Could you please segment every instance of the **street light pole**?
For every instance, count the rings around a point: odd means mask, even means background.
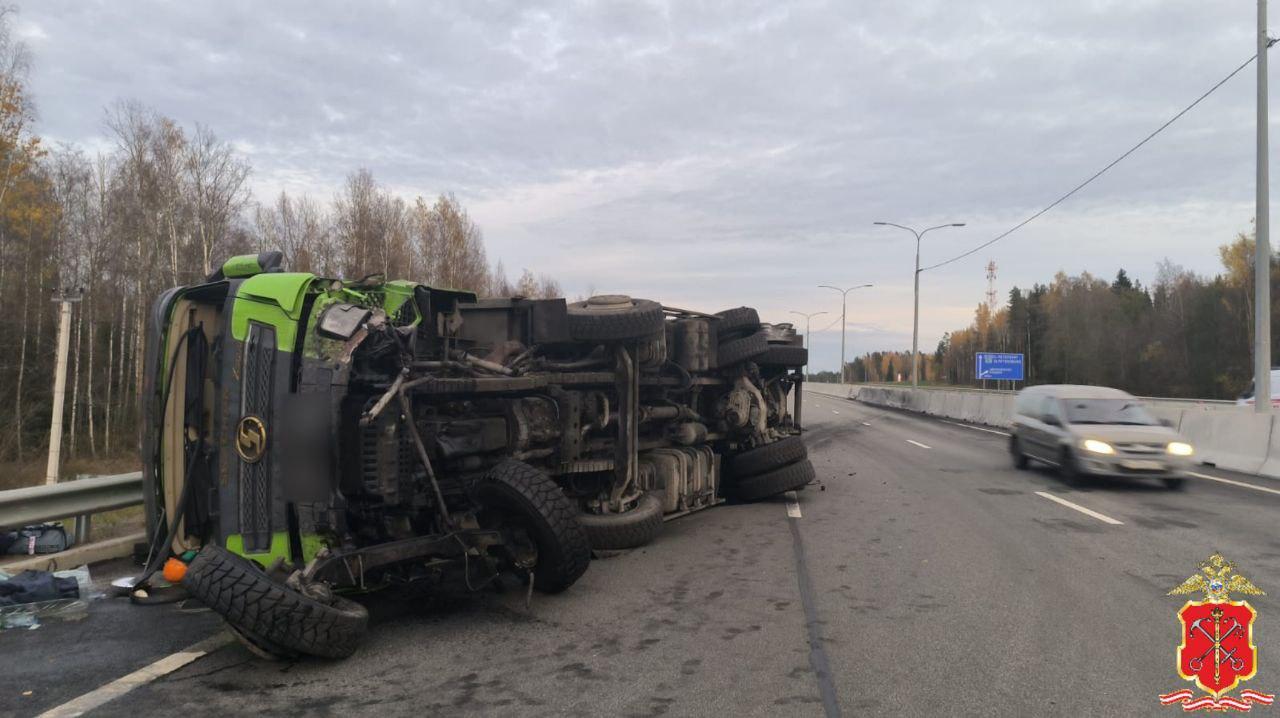
[[[792,309],[790,313],[799,315],[806,318],[806,326],[804,338],[804,346],[807,353],[810,346],[810,322],[812,317],[828,313],[827,311],[822,311],[811,313],[803,313]],[[807,360],[803,370],[807,377]]]
[[[62,291],[52,300],[60,304],[60,315],[55,366],[55,373],[48,454],[46,473],[46,486],[58,483],[61,459],[61,442],[63,430],[63,417],[65,401],[66,371],[69,350],[72,304],[81,300],[83,289],[70,292]]]
[[[840,372],[841,384],[847,383],[845,369],[845,350],[847,294],[856,289],[873,287],[872,283],[850,287],[845,289],[829,285],[819,285],[820,288],[830,288],[842,294],[841,333],[841,355]]]
[[[1266,23],[1266,0],[1257,0],[1257,77],[1256,128],[1257,135],[1256,170],[1255,247],[1255,271],[1254,408],[1256,413],[1264,415],[1272,413],[1271,390],[1271,331],[1269,216],[1269,165],[1267,52],[1270,44]]]
[[[912,348],[912,388],[918,388],[919,361],[918,342],[919,304],[920,246],[923,235],[933,230],[951,227],[964,227],[965,223],[950,223],[927,228],[921,231],[905,226],[893,223],[876,221],[875,225],[896,227],[910,232],[915,236],[916,244],[914,279],[913,343]]]

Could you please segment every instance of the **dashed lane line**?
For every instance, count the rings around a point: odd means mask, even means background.
[[[1248,483],[1194,472],[1187,472],[1190,476],[1219,482],[1269,493],[1280,495],[1280,490],[1269,488]]]
[[[909,443],[921,448],[926,449],[931,449],[931,447],[922,443],[910,439],[906,439],[907,443]]]
[[[1038,491],[1035,494],[1042,497],[1097,519],[1111,525],[1124,525],[1122,522],[1106,515],[1087,508],[1046,492]]]
[[[863,421],[864,422],[859,422],[864,426],[871,426],[871,423]]]

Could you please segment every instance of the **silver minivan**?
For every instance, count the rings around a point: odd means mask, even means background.
[[[1068,479],[1090,476],[1161,478],[1168,488],[1182,488],[1194,451],[1193,447],[1173,429],[1153,416],[1137,398],[1117,389],[1078,385],[1044,385],[1026,388],[1016,396],[1011,431],[1010,448],[1015,466],[1023,470],[1032,459],[1055,466]]]

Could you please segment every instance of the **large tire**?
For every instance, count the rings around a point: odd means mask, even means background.
[[[641,496],[636,506],[629,511],[619,514],[602,514],[580,513],[577,518],[587,535],[591,548],[597,550],[618,550],[634,548],[647,544],[653,540],[662,528],[663,502],[658,494],[650,492]]]
[[[570,336],[575,340],[586,341],[621,341],[647,338],[664,330],[665,317],[661,304],[650,300],[633,299],[624,295],[599,295],[582,302],[575,302],[567,305],[568,326]]]
[[[770,344],[765,352],[756,359],[757,364],[764,366],[802,367],[808,363],[808,352],[806,348],[799,346],[776,344]]]
[[[738,501],[755,501],[793,490],[799,490],[815,478],[816,474],[811,462],[806,459],[773,471],[732,481],[728,494]]]
[[[717,365],[721,368],[728,367],[757,357],[768,351],[769,346],[763,332],[757,332],[748,336],[721,343],[717,349]]]
[[[507,460],[492,468],[473,488],[473,496],[482,507],[510,512],[511,518],[526,529],[537,548],[537,563],[534,569],[534,587],[547,593],[558,593],[568,588],[584,573],[590,560],[590,548],[586,534],[577,520],[577,510],[558,485],[541,471],[527,464],[513,460]]]
[[[807,458],[807,450],[800,436],[791,436],[750,449],[726,458],[723,463],[723,474],[731,478],[739,478],[757,475],[787,466]]]
[[[723,341],[754,333],[760,329],[760,319],[756,309],[743,306],[721,311],[715,314],[719,319],[714,326],[719,340]]]
[[[364,606],[339,596],[332,596],[331,602],[320,602],[272,579],[255,564],[212,543],[202,548],[188,567],[182,583],[191,595],[222,616],[235,630],[261,649],[280,655],[304,654],[328,658],[343,658],[353,654],[367,629],[368,613]]]

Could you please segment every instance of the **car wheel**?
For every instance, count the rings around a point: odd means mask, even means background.
[[[1010,441],[1010,449],[1013,459],[1014,467],[1019,470],[1024,470],[1028,467],[1029,459],[1027,455],[1022,451],[1020,438],[1013,436]]]
[[[1181,477],[1170,477],[1162,480],[1165,487],[1170,490],[1181,490],[1186,488],[1186,479]]]
[[[1082,480],[1082,475],[1079,469],[1073,452],[1068,448],[1064,448],[1060,451],[1058,473],[1067,483],[1074,484],[1079,484]]]

